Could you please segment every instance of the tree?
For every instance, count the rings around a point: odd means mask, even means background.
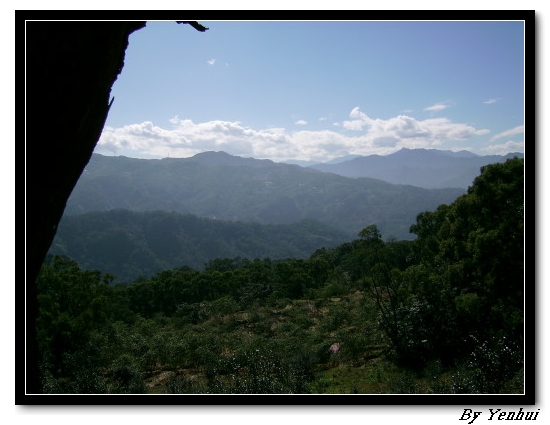
[[[107,303],[109,276],[102,278],[100,271],[93,271],[81,270],[76,262],[62,257],[54,257],[52,263],[44,265],[37,279],[38,291],[39,312],[37,320],[37,340],[42,367],[41,375],[51,373],[55,377],[73,373],[75,371],[67,370],[67,358],[83,349],[91,332],[95,329],[99,329],[107,320]]]
[[[369,242],[374,243],[378,243],[382,241],[382,237],[381,234],[376,225],[373,224],[366,227],[359,232],[358,236],[363,239]]]
[[[494,390],[496,384],[517,371],[523,341],[524,259],[524,161],[520,158],[512,158],[503,163],[491,164],[481,168],[481,172],[467,192],[450,205],[442,205],[434,212],[425,212],[418,215],[416,224],[410,230],[418,235],[415,245],[420,264],[406,270],[404,276],[414,301],[406,318],[415,339],[426,340],[433,357],[437,356],[448,363],[464,361],[472,353],[466,346],[474,344],[484,347],[484,352],[475,358],[499,359],[497,363],[486,361],[479,363],[480,371]],[[502,349],[500,341],[509,341],[508,350]],[[496,368],[500,371],[496,374],[489,371]],[[473,366],[477,361],[470,359]]]

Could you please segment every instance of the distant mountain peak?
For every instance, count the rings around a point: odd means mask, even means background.
[[[432,149],[420,148],[411,149],[407,148],[403,148],[387,156],[421,155],[427,155],[448,156],[460,158],[473,157],[480,156],[466,150],[457,151],[447,150]]]
[[[335,158],[325,163],[330,164],[335,164],[351,160],[362,157],[361,156],[361,155],[350,154],[342,157]]]
[[[244,165],[251,166],[262,166],[274,164],[273,161],[265,159],[264,160],[252,158],[246,158],[232,155],[224,151],[207,151],[196,154],[192,157],[185,159],[188,161],[198,162],[202,165],[211,166],[225,165],[236,166]]]
[[[222,156],[226,157],[233,156],[224,151],[203,151],[205,152],[201,152],[193,156],[193,157],[197,157],[216,156]]]
[[[191,157],[187,158],[188,159],[199,160],[201,161],[207,159],[228,159],[232,157],[233,156],[224,151],[204,151],[206,152],[201,152]]]
[[[376,155],[362,156],[355,159],[334,164],[325,163],[309,167],[317,170],[354,178],[365,177],[383,180],[393,184],[404,184],[432,189],[437,188],[467,188],[479,173],[480,167],[492,163],[501,162],[516,154],[500,155],[491,155],[481,156],[465,150],[457,151],[419,148],[415,149],[403,148],[393,153],[385,156]],[[523,153],[516,156],[523,157]]]

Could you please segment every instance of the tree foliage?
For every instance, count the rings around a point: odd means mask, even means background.
[[[472,361],[472,346],[483,346],[500,356],[500,362],[509,365],[518,363],[517,351],[512,352],[498,348],[504,339],[514,346],[523,346],[524,331],[524,160],[517,157],[502,163],[488,165],[481,168],[481,173],[474,181],[467,193],[448,206],[440,206],[436,211],[421,213],[410,230],[418,235],[415,245],[416,254],[420,261],[419,265],[406,270],[404,275],[409,284],[411,295],[409,320],[412,324],[411,332],[419,340],[425,340],[432,357],[438,356],[446,362]],[[487,366],[481,368],[488,373]]]

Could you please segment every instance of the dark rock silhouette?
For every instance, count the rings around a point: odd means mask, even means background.
[[[122,69],[130,34],[146,26],[146,21],[29,21],[25,22],[25,68],[26,76],[25,98],[26,128],[41,137],[27,136],[26,145],[26,349],[26,394],[40,393],[40,382],[37,353],[35,321],[37,316],[36,278],[54,237],[68,198],[90,158],[102,131],[112,102],[111,89]],[[43,171],[29,170],[28,164],[40,164]],[[199,23],[185,21],[200,31],[206,30]]]

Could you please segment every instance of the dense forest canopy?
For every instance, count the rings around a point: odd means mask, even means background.
[[[38,323],[42,389],[43,393],[336,393],[497,393],[520,394],[524,392],[525,302],[524,267],[524,159],[516,158],[485,166],[466,192],[453,202],[419,214],[409,229],[418,237],[414,240],[383,239],[377,225],[365,225],[356,239],[333,248],[321,248],[308,258],[287,260],[222,258],[209,262],[203,271],[187,267],[165,270],[149,278],[138,279],[130,284],[113,284],[114,275],[82,269],[74,260],[57,256],[43,266],[38,281],[40,311]]]
[[[270,258],[276,260],[287,258],[307,258],[319,247],[333,247],[353,239],[353,235],[312,220],[303,220],[290,224],[269,224],[234,222],[210,219],[189,214],[161,211],[149,211],[141,212],[115,209],[107,211],[64,216],[49,252],[50,255],[64,255],[78,262],[84,269],[98,269],[115,275],[117,282],[131,282],[140,276],[149,277],[163,270],[185,266],[201,269],[210,261],[219,258]]]

